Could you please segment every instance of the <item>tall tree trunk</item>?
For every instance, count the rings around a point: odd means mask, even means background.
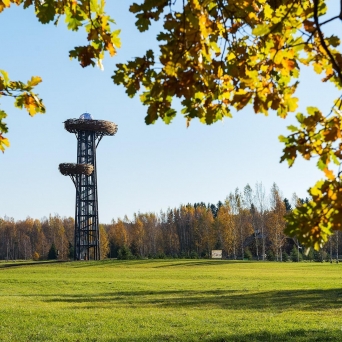
[[[264,262],[265,258],[265,243],[264,228],[264,224],[263,221],[261,226],[262,242],[262,259]]]
[[[336,261],[338,264],[339,260],[339,241],[338,236],[339,238],[339,233],[337,230],[336,235]]]
[[[256,249],[256,253],[257,259],[259,262],[259,249],[258,238],[256,233],[254,233],[255,239]]]

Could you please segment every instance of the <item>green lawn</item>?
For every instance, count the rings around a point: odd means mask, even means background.
[[[216,261],[212,260],[143,260],[139,261],[113,261],[42,264],[7,267],[5,263],[0,263],[0,341],[179,341],[342,341],[342,264],[316,263],[288,263]]]

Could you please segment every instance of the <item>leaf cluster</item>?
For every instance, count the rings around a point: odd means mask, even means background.
[[[296,110],[298,99],[293,95],[298,84],[299,70],[299,60],[304,48],[304,40],[298,33],[303,27],[303,22],[313,11],[310,1],[281,1],[275,5],[269,1],[209,1],[190,0],[174,9],[172,1],[146,0],[141,5],[133,4],[130,9],[137,17],[136,25],[140,31],[148,30],[152,20],[157,21],[162,19],[164,23],[164,30],[158,34],[157,39],[161,44],[158,59],[150,49],[144,56],[119,65],[113,77],[114,83],[125,85],[128,96],[133,96],[139,92],[142,103],[148,107],[146,122],[153,123],[160,117],[168,124],[177,113],[172,105],[173,99],[180,98],[183,106],[182,112],[189,123],[193,118],[198,118],[202,123],[211,124],[226,117],[232,117],[231,109],[242,110],[248,104],[252,104],[255,112],[267,115],[270,109],[276,110],[279,116],[283,117]]]
[[[83,27],[87,35],[88,44],[83,46],[78,46],[68,52],[71,59],[77,59],[82,67],[93,66],[97,65],[103,70],[102,62],[105,52],[109,52],[110,56],[114,56],[121,45],[119,37],[120,30],[112,30],[111,25],[115,23],[113,19],[105,13],[105,0],[0,0],[0,13],[11,6],[11,4],[20,5],[25,9],[33,6],[35,10],[35,14],[38,20],[43,24],[53,23],[57,25],[62,17],[69,30],[76,31]],[[25,108],[32,117],[37,113],[45,113],[45,108],[41,99],[33,92],[33,88],[42,81],[40,77],[36,76],[26,83],[19,81],[11,81],[4,70],[0,70],[0,96],[9,96],[15,98],[15,106],[19,108]],[[9,147],[9,140],[2,135],[9,130],[3,120],[7,115],[4,111],[0,111],[0,150],[4,151],[5,147]]]
[[[113,19],[105,13],[105,0],[36,0],[7,0],[0,2],[0,13],[7,7],[10,7],[11,4],[22,5],[25,9],[34,6],[36,16],[42,24],[47,24],[53,22],[56,26],[59,22],[61,17],[63,17],[68,29],[73,31],[77,31],[83,27],[87,34],[88,45],[76,47],[68,53],[70,57],[78,59],[82,67],[90,65],[95,66],[97,62],[101,67],[101,61],[104,57],[104,52],[108,51],[112,57],[116,53],[116,49],[120,47],[121,43],[119,37],[120,30],[112,31],[111,24],[115,23]]]
[[[7,72],[3,70],[0,70],[0,98],[3,96],[7,96],[15,98],[15,106],[21,109],[25,108],[28,112],[31,117],[38,113],[45,113],[45,107],[42,101],[37,94],[33,92],[34,87],[38,85],[42,80],[40,77],[36,76],[31,77],[31,79],[25,83],[20,81],[14,81],[10,80]],[[4,152],[5,148],[9,146],[9,140],[2,135],[8,132],[8,128],[4,120],[7,116],[6,112],[0,109],[0,151]]]
[[[307,246],[311,246],[318,251],[327,242],[330,235],[332,235],[334,230],[342,230],[342,184],[341,179],[335,179],[331,180],[322,180],[316,183],[316,185],[309,190],[313,199],[294,209],[295,210],[291,214],[287,216],[287,227],[284,233],[294,236],[298,236],[301,243],[305,244]]]

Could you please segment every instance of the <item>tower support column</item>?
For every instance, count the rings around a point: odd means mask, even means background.
[[[75,241],[74,256],[75,260],[100,260],[100,243],[99,232],[97,183],[96,162],[96,134],[92,131],[79,131],[77,135],[78,146],[77,151],[77,164],[91,164],[94,168],[93,172],[89,175],[81,174],[76,177],[76,204],[75,227]]]

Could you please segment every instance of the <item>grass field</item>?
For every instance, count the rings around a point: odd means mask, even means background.
[[[174,341],[342,341],[342,264],[316,263],[278,263],[218,261],[210,260],[158,260],[118,261],[58,263],[5,267],[5,263],[0,263],[0,341]]]

